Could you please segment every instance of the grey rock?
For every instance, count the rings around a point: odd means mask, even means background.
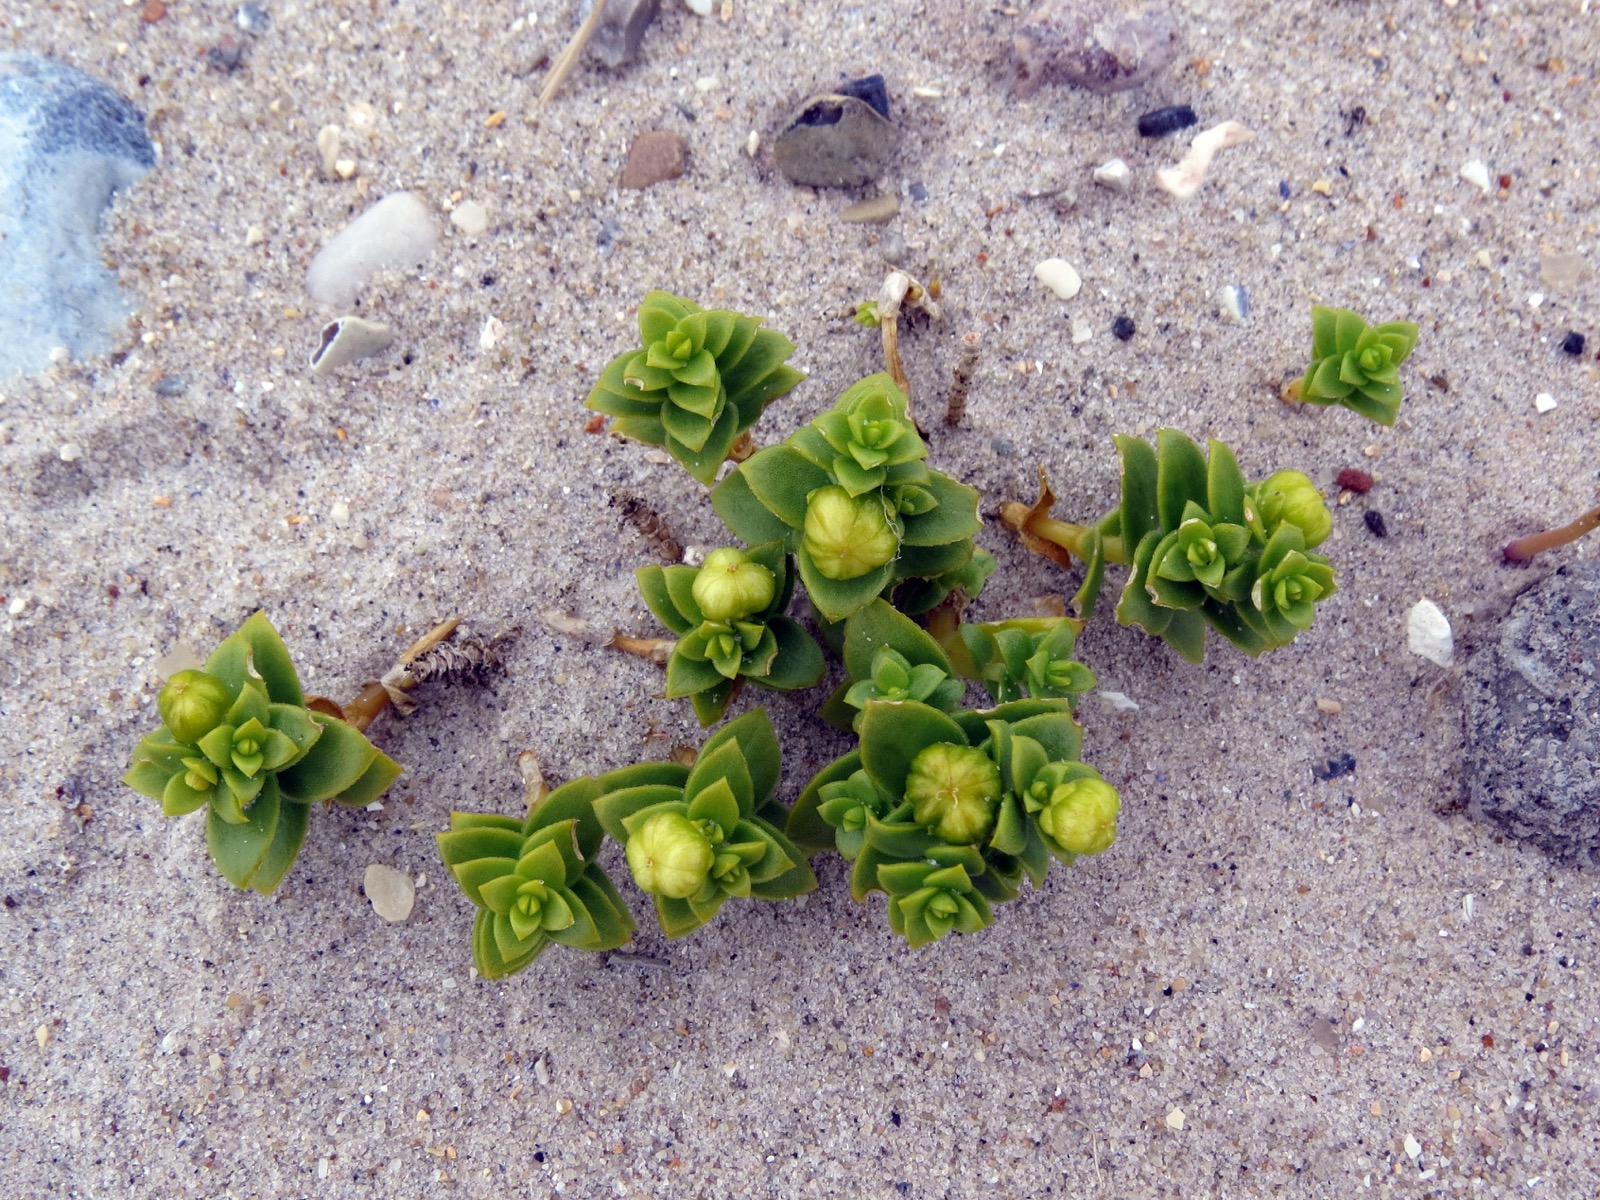
[[[901,130],[866,101],[854,96],[826,93],[806,100],[788,119],[774,141],[774,158],[779,170],[794,183],[816,187],[860,187],[872,182],[885,172],[898,150]]]
[[[96,247],[100,219],[114,192],[135,183],[156,161],[140,112],[106,85],[77,70],[45,58],[23,54],[0,54],[0,379],[49,367],[51,350],[66,346],[78,360],[106,351],[128,310]]]
[[[1040,0],[1013,38],[1012,91],[1018,97],[1030,96],[1046,83],[1068,83],[1101,95],[1137,87],[1175,62],[1183,43],[1171,11],[1161,4],[1126,5],[1125,0]]]
[[[240,6],[236,13],[236,22],[239,28],[247,34],[257,37],[264,36],[270,29],[271,21],[270,14],[259,4],[247,3]]]
[[[1529,840],[1557,858],[1600,865],[1600,563],[1577,563],[1562,568],[1518,597],[1492,642],[1473,654],[1465,669],[1469,810],[1503,827],[1513,837]]]
[[[606,66],[613,69],[636,62],[644,34],[659,14],[659,0],[608,0],[604,16],[590,43],[592,54]],[[585,17],[593,8],[592,0],[583,7]]]

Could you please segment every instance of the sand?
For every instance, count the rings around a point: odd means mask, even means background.
[[[1512,593],[1592,545],[1507,569],[1499,544],[1594,503],[1597,13],[1583,3],[1178,3],[1186,57],[1138,91],[1101,98],[1057,87],[1008,101],[1004,57],[1018,14],[974,3],[732,4],[728,21],[667,6],[632,69],[582,68],[544,113],[532,111],[545,64],[577,22],[574,5],[284,4],[232,74],[205,57],[234,27],[232,4],[90,5],[11,5],[2,41],[99,76],[145,109],[162,161],[109,215],[105,248],[138,315],[117,354],[4,385],[0,413],[0,894],[0,1190],[14,1197],[698,1196],[889,1197],[1592,1196],[1600,1187],[1600,1003],[1592,976],[1600,882],[1465,815],[1459,675],[1407,651],[1404,614],[1424,594],[1449,614],[1462,653],[1485,639]],[[516,812],[524,748],[559,782],[700,741],[687,704],[662,700],[657,669],[549,631],[544,610],[655,634],[630,576],[650,550],[606,502],[613,486],[648,497],[687,544],[717,545],[720,529],[700,489],[645,449],[586,432],[581,401],[603,363],[630,343],[631,309],[651,286],[767,316],[811,376],[756,429],[775,441],[882,363],[874,336],[847,320],[892,263],[943,283],[944,318],[901,339],[916,394],[936,411],[966,331],[985,339],[964,428],[929,430],[934,464],[980,488],[998,574],[972,615],[1015,615],[1078,581],[1019,548],[992,515],[1047,467],[1067,515],[1097,516],[1116,495],[1115,431],[1222,437],[1253,478],[1293,465],[1329,488],[1341,467],[1370,470],[1374,490],[1338,508],[1330,552],[1342,583],[1307,637],[1258,661],[1216,643],[1201,667],[1101,615],[1081,656],[1136,712],[1086,702],[1087,755],[1125,797],[1119,842],[1004,909],[991,930],[913,953],[889,933],[881,902],[852,904],[838,860],[819,860],[821,891],[790,906],[739,905],[681,944],[644,932],[635,958],[555,952],[504,984],[471,977],[469,908],[432,845],[452,809]],[[283,630],[311,690],[348,695],[446,612],[512,638],[505,676],[487,688],[430,690],[418,714],[372,728],[407,772],[376,812],[318,811],[303,856],[273,898],[237,893],[212,870],[199,817],[173,821],[119,783],[175,645],[204,652],[258,606]],[[770,166],[773,128],[806,92],[873,69],[885,73],[905,139],[894,174],[902,212],[886,226],[841,225],[837,211],[871,193],[797,190]],[[393,349],[324,379],[304,367],[326,319],[304,288],[310,257],[369,202],[409,188],[438,212],[443,242],[421,269],[381,274],[355,310],[396,330]],[[1313,301],[1421,325],[1397,427],[1279,404],[1278,384],[1305,364]],[[1140,141],[1138,114],[1178,102],[1255,130],[1183,205],[1153,186],[1189,137]],[[818,694],[768,699],[787,756],[783,798],[849,743],[813,720]],[[690,172],[641,193],[616,188],[631,138],[657,128],[688,139]],[[418,879],[409,920],[381,920],[359,889],[373,862]],[[1083,291],[1062,302],[1032,277],[1053,256],[1081,272]],[[352,178],[325,178],[316,137],[340,124]],[[1127,194],[1094,186],[1091,169],[1117,155],[1133,169]],[[1581,254],[1583,279],[1541,281],[1547,253]],[[445,210],[482,203],[488,229],[466,237]],[[1253,312],[1232,324],[1217,294],[1245,285]],[[1591,335],[1583,361],[1557,349],[1569,328]],[[1458,175],[1474,158],[1488,165],[1489,195]],[[1313,772],[1347,753],[1355,771],[1323,782]]]

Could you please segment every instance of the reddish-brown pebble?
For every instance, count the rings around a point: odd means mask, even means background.
[[[1372,476],[1366,472],[1356,469],[1347,468],[1340,471],[1335,479],[1338,486],[1346,490],[1360,494],[1366,494],[1372,487],[1374,482]]]
[[[651,131],[637,135],[630,149],[620,180],[620,187],[631,189],[642,189],[682,176],[687,168],[688,146],[682,138],[675,134],[663,131]]]
[[[158,22],[166,15],[167,7],[161,0],[146,0],[141,12],[141,17],[144,22],[152,24]]]

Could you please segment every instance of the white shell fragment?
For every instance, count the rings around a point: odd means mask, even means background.
[[[371,864],[366,869],[363,881],[364,890],[375,912],[386,921],[397,923],[405,921],[412,912],[415,896],[414,883],[408,874],[380,864]]]
[[[1449,667],[1453,657],[1453,636],[1449,620],[1436,604],[1424,597],[1408,612],[1407,623],[1408,646],[1412,652],[1442,667]]]
[[[317,375],[328,375],[338,368],[380,352],[392,344],[394,338],[389,326],[352,315],[347,315],[338,318],[323,328],[319,346],[309,358],[308,365]]]
[[[714,7],[714,0],[686,0],[687,7],[697,15],[704,17],[712,14]]]
[[[1225,121],[1196,135],[1183,159],[1177,165],[1157,170],[1156,181],[1160,187],[1180,200],[1187,200],[1199,189],[1217,152],[1223,149],[1249,142],[1256,136],[1252,131],[1237,121]]]
[[[1138,711],[1141,706],[1121,691],[1097,690],[1094,694],[1100,702],[1115,711]]]
[[[488,228],[488,215],[485,206],[477,201],[467,200],[458,205],[451,211],[450,218],[451,224],[466,235],[475,237],[482,234]]]
[[[1185,1127],[1186,1116],[1180,1108],[1175,1107],[1165,1115],[1165,1124],[1168,1129],[1174,1131],[1180,1131]]]
[[[1250,314],[1249,292],[1247,288],[1239,285],[1226,285],[1218,291],[1224,314],[1234,323],[1242,324]]]
[[[1113,158],[1095,169],[1093,173],[1094,183],[1117,192],[1126,192],[1130,186],[1131,172],[1127,164],[1120,158]]]
[[[1541,392],[1536,395],[1534,403],[1537,413],[1544,414],[1557,408],[1557,401],[1551,393]]]
[[[315,301],[339,309],[348,307],[363,284],[380,268],[417,265],[433,251],[439,234],[427,206],[411,192],[397,192],[384,197],[363,212],[323,247],[314,259],[307,274],[307,290]]]
[[[316,139],[316,145],[320,158],[324,176],[330,178],[336,177],[336,165],[341,156],[342,144],[342,132],[339,126],[330,124],[323,127],[319,132]]]
[[[1070,300],[1078,294],[1082,285],[1081,278],[1074,268],[1063,259],[1051,258],[1040,263],[1035,267],[1034,274],[1036,279],[1054,292],[1057,297],[1063,300]]]
[[[1460,169],[1460,177],[1477,188],[1486,196],[1490,193],[1492,185],[1487,165],[1483,161],[1475,159],[1464,164]]]

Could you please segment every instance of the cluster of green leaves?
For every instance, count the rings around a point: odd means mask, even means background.
[[[672,762],[644,763],[565,784],[534,804],[524,820],[487,814],[453,813],[450,831],[437,836],[441,854],[468,898],[479,908],[473,935],[474,963],[481,975],[499,979],[526,968],[551,942],[581,950],[609,950],[627,942],[636,926],[624,902],[595,858],[607,834],[622,847],[634,883],[653,898],[659,924],[668,938],[686,935],[712,919],[730,897],[784,901],[814,889],[817,883],[804,855],[780,829],[788,813],[772,799],[782,765],[779,745],[765,710],[759,708],[727,724],[705,743],[691,767]]]
[[[1392,322],[1370,327],[1358,313],[1348,309],[1314,306],[1312,310],[1313,338],[1312,359],[1300,383],[1300,400],[1321,405],[1339,404],[1383,425],[1394,426],[1402,400],[1402,389],[1397,368],[1410,356],[1420,332],[1413,322]]]
[[[1082,622],[1064,617],[1011,619],[998,622],[960,624],[945,644],[954,667],[962,677],[980,682],[996,705],[1024,698],[1063,698],[1075,709],[1079,696],[1093,689],[1097,680],[1091,671],[1072,657]]]
[[[919,593],[919,602],[944,593],[952,583],[971,584],[975,547],[971,536],[981,527],[975,491],[926,466],[927,448],[907,414],[907,399],[886,373],[859,380],[825,413],[780,444],[758,452],[728,476],[711,492],[714,506],[728,528],[749,545],[779,539],[797,559],[799,575],[817,611],[829,622],[840,622],[905,581],[946,581]],[[901,602],[902,610],[921,611],[917,605]]]
[[[699,568],[646,566],[635,573],[648,608],[679,638],[667,663],[666,696],[690,698],[702,726],[711,726],[723,717],[742,679],[776,690],[795,690],[815,686],[827,667],[820,648],[799,623],[785,615],[793,593],[793,562],[778,540],[744,551],[728,548],[713,551]]]
[[[360,731],[340,719],[309,709],[285,644],[263,613],[257,612],[220,644],[201,670],[180,671],[167,681],[157,701],[164,727],[139,741],[123,782],[143,795],[160,800],[167,816],[180,816],[207,808],[207,847],[220,872],[236,886],[267,894],[276,888],[300,852],[308,828],[310,805],[325,801],[361,808],[381,796],[400,773],[400,767],[374,747]]]
[[[779,333],[761,328],[760,319],[725,310],[704,310],[689,301],[662,291],[651,291],[638,310],[638,326],[642,347],[615,357],[605,368],[586,402],[588,408],[614,417],[612,428],[624,436],[663,447],[702,483],[710,485],[739,435],[754,425],[767,405],[795,387],[805,376],[785,363],[796,347]]]
[[[1052,857],[1069,864],[1081,855],[1101,852],[1113,842],[1120,803],[1115,791],[1078,758],[1083,737],[1065,699],[1022,700],[987,711],[943,712],[926,702],[870,700],[861,715],[858,748],[823,769],[802,793],[789,819],[788,832],[795,843],[811,851],[833,848],[852,863],[851,892],[859,901],[875,890],[887,893],[891,927],[915,948],[954,931],[971,934],[993,922],[993,905],[1017,898],[1024,875],[1036,887],[1043,883]]]

